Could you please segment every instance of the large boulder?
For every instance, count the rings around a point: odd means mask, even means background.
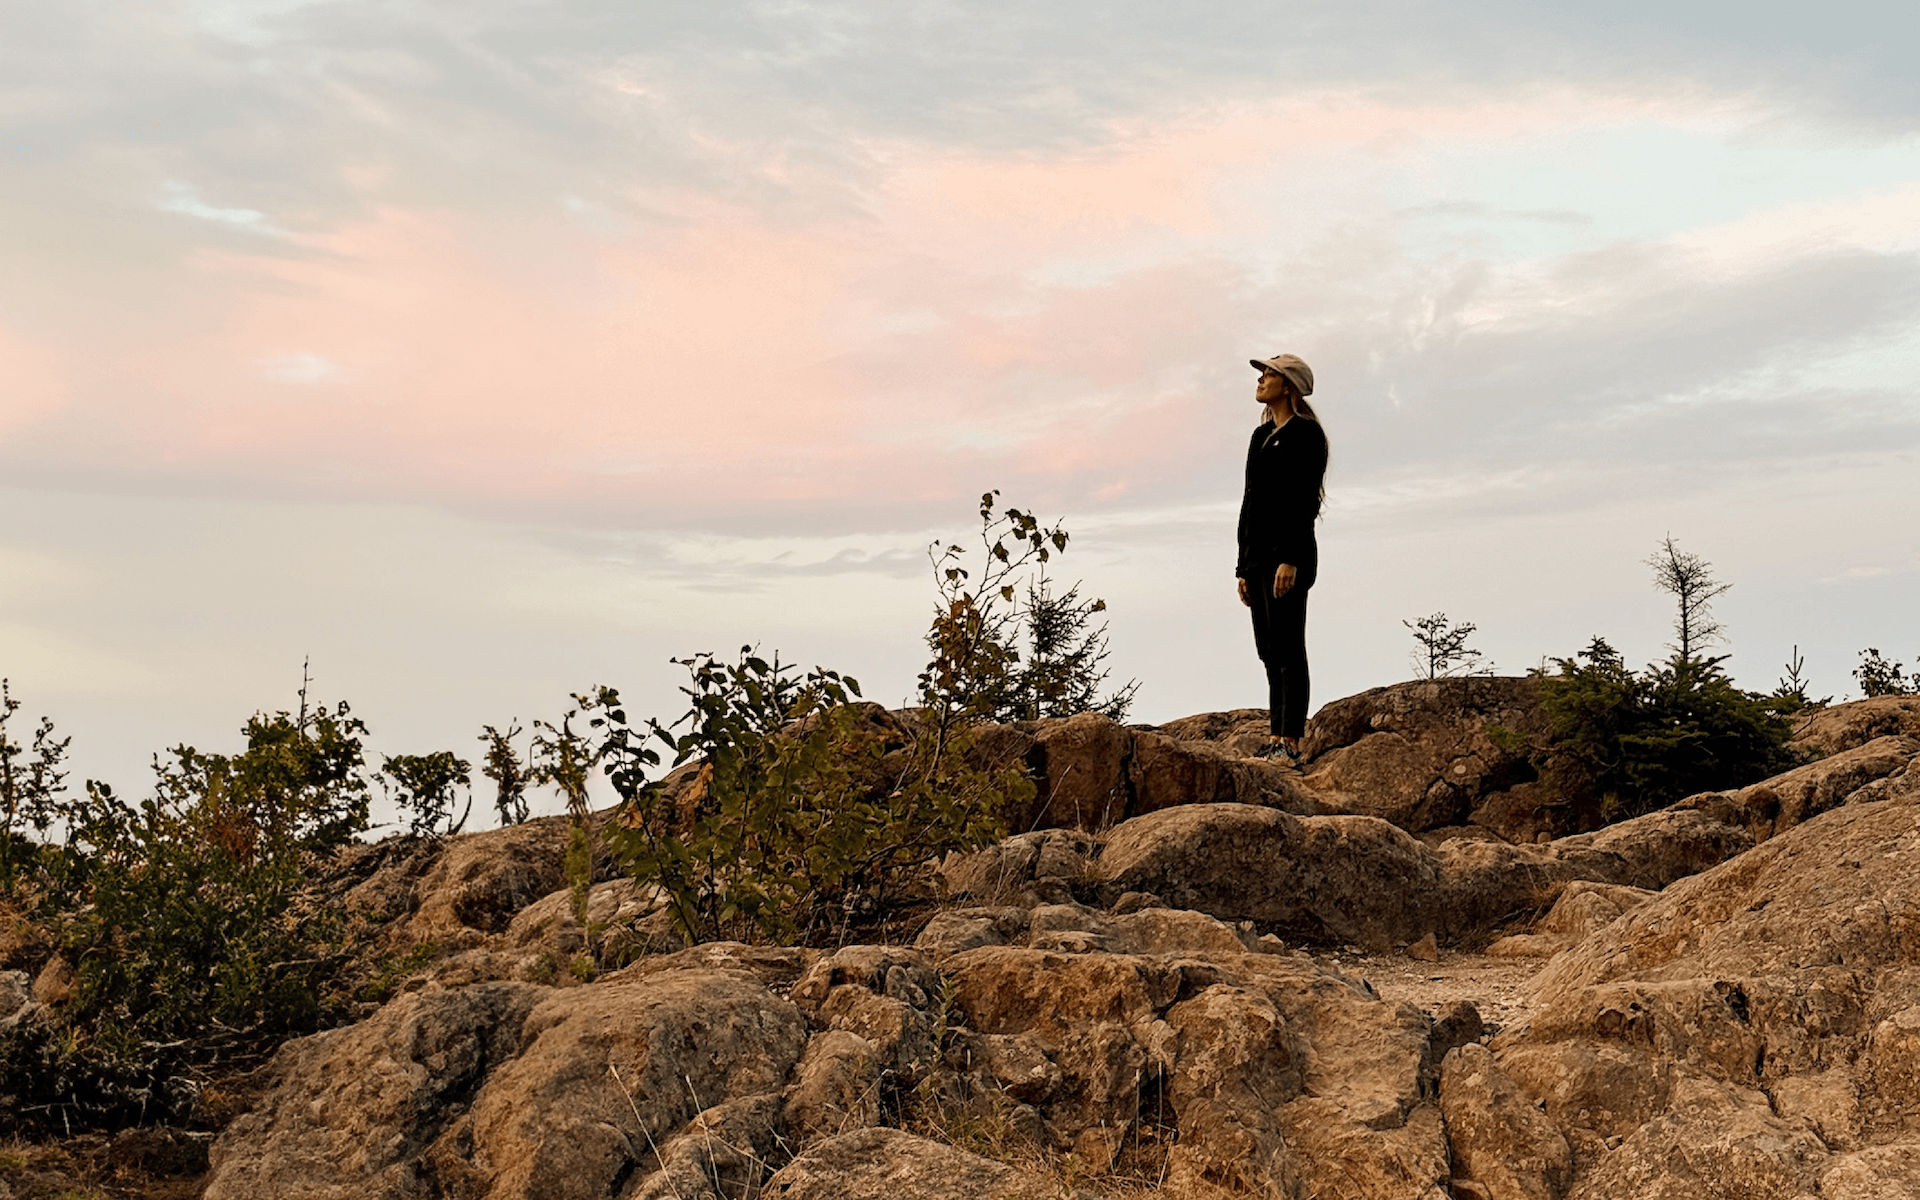
[[[1485,1047],[1475,1043],[1451,1051],[1443,1063],[1440,1098],[1457,1176],[1474,1182],[1483,1200],[1559,1200],[1571,1174],[1572,1152],[1560,1130],[1501,1070]]]
[[[1070,829],[1046,829],[1012,836],[977,851],[949,855],[937,870],[949,896],[981,902],[1031,904],[1072,899],[1077,890],[1084,890],[1092,876],[1091,860],[1100,845],[1098,836]]]
[[[1493,737],[1499,729],[1527,737],[1546,733],[1535,680],[1525,677],[1480,677],[1418,681],[1374,689],[1329,703],[1315,714],[1301,746],[1309,761],[1304,785],[1324,802],[1344,812],[1381,817],[1411,832],[1468,824],[1499,795],[1536,777],[1524,755],[1502,747]],[[1494,829],[1514,840],[1533,840],[1537,832],[1569,833],[1564,812],[1546,805],[1548,797],[1530,795],[1524,804],[1500,806]]]
[[[1431,1020],[1410,1006],[1385,1003],[1365,984],[1330,972],[1303,954],[1136,955],[988,945],[948,958],[957,1028],[949,1060],[978,1064],[998,1086],[1038,1109],[1048,1138],[1099,1169],[1154,1120],[1174,1120],[1179,1138],[1167,1164],[1175,1180],[1205,1181],[1280,1200],[1305,1195],[1443,1200],[1447,1165],[1440,1115],[1432,1101]]]
[[[1057,828],[1100,829],[1126,818],[1128,800],[1124,768],[1129,748],[1129,731],[1102,714],[1089,712],[1063,719],[1038,722],[1034,735],[1034,747],[1027,758],[1037,784],[1036,809],[1024,828]]]
[[[1675,883],[1554,958],[1535,981],[1537,1013],[1490,1043],[1491,1065],[1548,1119],[1573,1152],[1567,1200],[1619,1197],[1789,1199],[1809,1195],[1908,1196],[1920,1162],[1920,796],[1828,810],[1707,872]],[[1528,1119],[1502,1134],[1499,1124],[1454,1134],[1455,1165],[1496,1162],[1504,1138],[1513,1157],[1551,1141]],[[1472,1176],[1490,1194],[1496,1183]]]
[[[1164,808],[1193,803],[1240,802],[1308,813],[1328,810],[1299,780],[1297,771],[1280,764],[1246,756],[1266,743],[1264,712],[1259,714],[1259,736],[1250,743],[1238,726],[1221,727],[1209,719],[1232,714],[1204,714],[1159,727],[1119,725],[1102,714],[1089,712],[1067,717],[981,727],[974,734],[976,758],[999,764],[1021,762],[1037,786],[1031,806],[1004,815],[1015,832],[1051,829],[1102,830],[1128,818]],[[1205,735],[1222,733],[1224,741]]]
[[[411,884],[408,915],[388,927],[388,940],[395,944],[477,945],[488,935],[504,932],[518,912],[564,885],[563,863],[569,832],[565,818],[549,817],[502,828],[457,836],[440,845]],[[379,875],[348,896],[351,901],[385,881]]]
[[[1388,822],[1362,817],[1301,818],[1274,810],[1242,805],[1199,805],[1166,810],[1131,820],[1110,833],[1098,864],[1105,894],[1143,892],[1163,897],[1168,903],[1230,920],[1250,920],[1289,940],[1323,943],[1405,944],[1432,930],[1438,917],[1434,902],[1440,887],[1440,860],[1435,852]]]
[[[1098,894],[1110,904],[1132,891],[1231,921],[1249,921],[1288,940],[1384,948],[1414,942],[1429,934],[1454,943],[1484,936],[1514,919],[1546,908],[1575,879],[1655,889],[1729,859],[1752,845],[1750,836],[1701,812],[1665,810],[1599,831],[1538,846],[1517,846],[1494,840],[1452,839],[1434,849],[1384,820],[1361,817],[1304,817],[1242,805],[1198,805],[1148,814],[1111,831],[1095,864]]]
[[[296,1198],[453,1196],[606,1200],[636,1175],[687,1175],[720,1168],[752,1175],[755,1156],[724,1164],[700,1157],[713,1129],[733,1130],[735,1145],[772,1144],[780,1093],[807,1046],[808,1022],[789,1001],[772,995],[749,971],[688,968],[615,975],[594,986],[559,990],[505,983],[406,995],[363,1023],[287,1043],[275,1059],[271,1089],[258,1109],[234,1122],[215,1144],[206,1195],[213,1200],[269,1195]]]
[[[270,1064],[274,1082],[263,1105],[233,1122],[212,1147],[207,1200],[250,1200],[264,1195],[300,1200],[357,1200],[361,1197],[408,1197],[429,1195],[424,1154],[465,1111],[493,1068],[519,1052],[523,1021],[548,991],[531,985],[498,983],[459,990],[409,994],[388,1005],[372,1021],[285,1043]]]
[[[1656,892],[1631,886],[1578,881],[1567,885],[1544,917],[1528,932],[1505,936],[1486,948],[1489,954],[1498,957],[1550,957],[1574,945],[1655,896]]]
[[[1568,876],[1652,890],[1662,889],[1674,881],[1704,871],[1748,850],[1755,841],[1745,829],[1716,818],[1713,814],[1677,806],[1659,810],[1588,833],[1568,836],[1538,847],[1538,851],[1568,868]]]

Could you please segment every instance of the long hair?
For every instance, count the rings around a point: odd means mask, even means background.
[[[1317,413],[1305,397],[1300,395],[1296,391],[1293,396],[1293,405],[1295,413],[1313,421],[1319,423]],[[1279,415],[1274,406],[1270,404],[1264,407],[1263,412],[1266,423],[1279,425]]]
[[[1317,414],[1309,402],[1289,380],[1288,385],[1295,414],[1306,418],[1320,424]],[[1279,414],[1273,404],[1265,405],[1263,411],[1267,423],[1272,424],[1277,428],[1279,424]],[[1319,497],[1324,514],[1326,492],[1323,474]],[[1324,425],[1321,432],[1324,439]]]

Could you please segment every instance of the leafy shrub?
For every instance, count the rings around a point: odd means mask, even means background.
[[[496,785],[496,813],[502,826],[524,823],[529,815],[525,791],[533,780],[514,748],[513,741],[522,731],[517,723],[511,723],[504,733],[492,725],[484,726],[480,739],[488,747],[481,767],[483,774]]]
[[[1902,662],[1885,659],[1876,647],[1860,651],[1860,663],[1852,673],[1866,697],[1912,694],[1920,688],[1920,679],[1910,680],[1904,675]]]
[[[19,870],[34,853],[25,833],[29,829],[43,837],[59,817],[66,776],[62,764],[72,738],[55,738],[53,721],[43,715],[28,744],[13,739],[7,727],[22,703],[11,695],[8,679],[0,679],[0,892],[12,893]]]
[[[1740,787],[1794,766],[1799,761],[1786,744],[1793,731],[1775,698],[1742,691],[1722,671],[1719,658],[1689,659],[1678,655],[1638,673],[1628,668],[1606,640],[1597,637],[1574,657],[1553,660],[1555,670],[1536,672],[1551,733],[1544,741],[1529,744],[1509,733],[1499,739],[1509,748],[1527,752],[1553,791],[1577,803],[1596,806],[1601,819],[1611,821],[1647,813],[1697,792]]]
[[[63,939],[76,961],[78,988],[72,1019],[129,1039],[176,1039],[210,1027],[277,1033],[313,1027],[322,1017],[322,981],[341,954],[342,916],[325,908],[296,906],[306,855],[340,846],[368,827],[370,797],[361,739],[367,729],[343,704],[330,710],[324,703],[310,712],[257,715],[246,723],[247,749],[237,755],[206,754],[184,745],[155,760],[155,796],[130,807],[103,785],[89,782],[86,801],[70,810],[67,841],[53,856],[58,897],[66,902]]]
[[[317,861],[368,829],[371,785],[362,748],[366,727],[345,704],[308,706],[304,692],[298,713],[257,714],[244,725],[245,749],[234,755],[206,753],[184,744],[154,758],[153,795],[130,805],[104,784],[89,781],[83,796],[56,804],[60,842],[36,846],[29,870],[16,880],[15,900],[51,935],[76,974],[73,996],[59,1008],[59,1024],[26,1036],[0,1057],[0,1090],[19,1098],[21,1112],[40,1112],[81,1124],[161,1117],[190,1097],[176,1076],[185,1065],[214,1056],[244,1055],[286,1036],[320,1027],[344,1014],[347,997],[336,984],[355,949],[346,914],[303,892]],[[390,772],[420,796],[458,772],[451,754],[389,758]]]
[[[1070,536],[1060,525],[1044,526],[1032,513],[1011,507],[996,512],[998,491],[983,494],[979,507],[984,562],[976,572],[962,566],[969,548],[957,543],[936,542],[929,550],[939,599],[926,640],[934,655],[919,681],[923,704],[955,719],[1003,721],[1097,710],[1123,721],[1138,684],[1133,682],[1105,697],[1098,694],[1108,675],[1106,628],[1091,619],[1107,607],[1101,599],[1081,599],[1078,583],[1056,595],[1045,571],[1054,555],[1065,552]]]
[[[453,816],[456,788],[470,788],[472,766],[449,751],[440,751],[427,755],[397,755],[383,757],[381,775],[391,781],[397,806],[408,821],[407,836],[420,837],[453,836],[461,831],[471,811],[471,791],[458,819]]]
[[[605,772],[625,803],[606,837],[633,878],[662,887],[680,932],[693,941],[748,930],[783,940],[826,922],[879,910],[910,869],[946,851],[976,847],[1000,836],[999,812],[1032,796],[1032,785],[1017,767],[994,771],[972,763],[966,733],[929,723],[878,729],[858,703],[858,681],[820,667],[806,673],[744,648],[732,663],[703,654],[679,661],[690,673],[689,711],[672,725],[630,726],[613,689],[602,689],[592,701],[592,726],[605,730],[601,751]],[[691,794],[677,804],[648,772],[670,751],[675,766],[699,759],[703,764]]]

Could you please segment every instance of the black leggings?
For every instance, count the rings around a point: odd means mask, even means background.
[[[1317,564],[1311,561],[1297,565],[1296,582],[1282,597],[1272,596],[1275,566],[1256,567],[1247,582],[1256,648],[1264,665],[1269,685],[1270,731],[1277,737],[1298,738],[1304,733],[1308,712],[1310,681],[1305,636],[1308,593],[1317,576]]]

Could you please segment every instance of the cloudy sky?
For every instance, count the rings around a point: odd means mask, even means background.
[[[910,694],[932,596],[926,543],[967,534],[983,489],[1064,519],[1075,538],[1060,572],[1110,601],[1114,668],[1140,680],[1139,720],[1264,702],[1231,571],[1240,456],[1254,413],[1247,357],[1291,350],[1312,363],[1334,456],[1310,629],[1318,701],[1407,676],[1407,619],[1440,610],[1479,625],[1476,644],[1514,673],[1604,633],[1637,662],[1660,655],[1669,612],[1641,560],[1669,533],[1735,585],[1719,606],[1737,679],[1769,689],[1796,643],[1819,691],[1848,695],[1858,649],[1920,653],[1920,78],[1914,5],[1403,3],[539,3],[532,0],[13,0],[0,6],[0,663],[17,696],[75,735],[75,767],[137,794],[149,753],[175,741],[230,750],[247,713],[290,705],[307,655],[322,697],[350,699],[383,751],[472,750],[481,723],[557,715],[570,691],[613,682],[644,712],[676,712],[674,655],[751,643],[853,672],[879,700]]]

